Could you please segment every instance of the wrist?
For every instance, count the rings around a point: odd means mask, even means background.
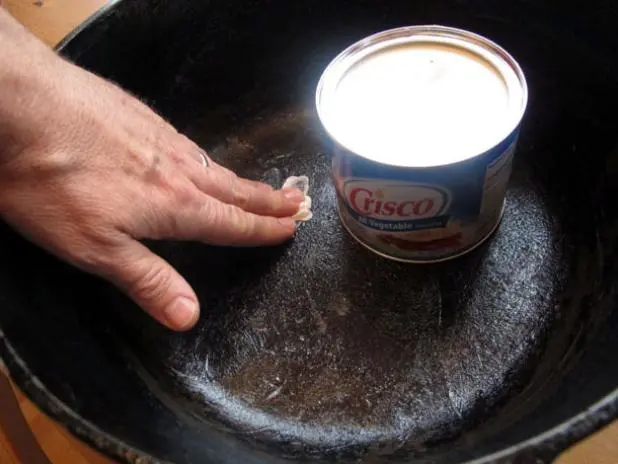
[[[0,165],[5,163],[7,159],[26,148],[28,140],[36,128],[32,126],[32,121],[42,110],[40,103],[49,91],[53,83],[49,77],[61,61],[49,48],[37,39],[5,11],[0,7],[0,75]]]

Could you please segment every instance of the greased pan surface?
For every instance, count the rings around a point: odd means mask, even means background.
[[[194,243],[148,243],[186,276],[201,298],[203,317],[190,333],[173,334],[160,327],[107,284],[63,264],[23,240],[5,225],[0,226],[0,355],[19,385],[43,408],[100,449],[127,462],[224,463],[281,463],[290,459],[378,463],[549,462],[557,453],[610,420],[618,410],[618,372],[612,355],[618,351],[618,319],[615,307],[616,184],[617,179],[618,75],[615,6],[599,0],[558,8],[550,2],[433,1],[267,1],[208,2],[136,0],[113,3],[64,41],[60,51],[79,64],[119,83],[146,101],[210,152],[213,158],[242,175],[279,185],[288,175],[303,174],[310,176],[314,218],[301,226],[294,241],[281,247],[253,249],[216,248]],[[314,114],[314,88],[324,67],[342,48],[371,33],[400,25],[437,23],[472,30],[500,43],[514,55],[526,73],[530,95],[501,227],[484,246],[461,258],[441,264],[417,266],[384,260],[353,242],[338,221],[330,172],[329,147]]]

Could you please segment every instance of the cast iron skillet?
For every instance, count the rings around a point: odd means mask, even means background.
[[[60,262],[31,245],[3,224],[0,228],[0,353],[13,378],[42,408],[99,449],[126,462],[277,464],[290,459],[378,463],[549,462],[563,449],[610,421],[618,411],[618,369],[612,357],[618,350],[618,314],[615,307],[618,158],[618,58],[618,16],[614,2],[597,0],[558,5],[549,1],[431,0],[347,0],[181,1],[133,0],[109,5],[63,42],[61,52],[76,63],[115,81],[139,96],[207,149],[215,159],[247,177],[278,184],[289,174],[307,174],[311,177],[315,219],[303,225],[294,241],[279,247],[243,250],[211,247],[196,243],[153,243],[149,245],[175,265],[195,287],[203,305],[203,316],[195,331],[176,335],[158,326],[108,284]],[[412,266],[386,261],[355,244],[339,226],[329,174],[329,146],[316,121],[312,101],[316,82],[326,63],[348,44],[374,32],[399,25],[434,23],[456,26],[486,35],[508,49],[524,67],[530,86],[530,102],[522,133],[504,221],[487,245],[458,260],[439,265]]]

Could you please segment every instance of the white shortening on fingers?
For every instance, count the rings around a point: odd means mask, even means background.
[[[313,215],[311,210],[312,202],[311,198],[308,194],[309,188],[309,180],[307,176],[290,176],[285,181],[282,188],[297,188],[304,193],[305,197],[304,201],[301,203],[297,212],[293,217],[294,220],[301,221],[307,221],[311,219]]]

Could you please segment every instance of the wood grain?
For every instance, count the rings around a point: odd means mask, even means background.
[[[48,45],[52,46],[56,44],[77,25],[106,3],[106,0],[4,0],[5,7],[21,22]],[[51,420],[21,394],[17,389],[13,387],[19,406],[26,421],[42,449],[53,464],[112,464],[109,460],[92,450],[69,434],[64,428]],[[618,421],[617,421],[566,452],[557,460],[556,464],[618,464]],[[17,443],[8,439],[11,435],[7,430],[16,430],[16,423],[6,424],[0,423],[0,464],[38,464],[29,458],[34,454],[26,454],[28,462],[19,461],[17,457],[20,453],[16,453]],[[26,450],[27,453],[36,453],[36,451]],[[0,407],[6,404],[0,401]],[[9,409],[2,408],[4,413]],[[13,417],[14,422],[20,420]],[[25,440],[21,436],[18,441]]]
[[[4,0],[3,4],[17,19],[41,39],[49,45],[55,45],[69,32],[81,22],[105,4],[107,0]]]
[[[35,436],[21,411],[18,403],[15,398],[10,381],[6,376],[0,373],[0,432],[0,462],[8,464],[17,464],[20,462],[25,462],[33,464],[50,464],[49,461],[39,445]]]

